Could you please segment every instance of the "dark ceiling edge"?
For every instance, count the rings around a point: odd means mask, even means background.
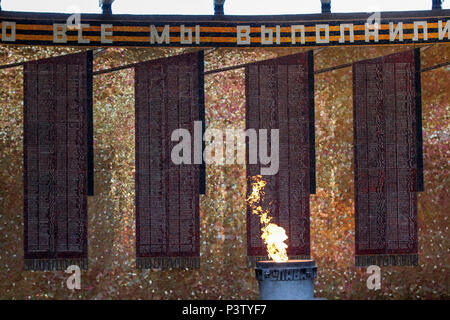
[[[286,21],[324,21],[354,19],[352,20],[363,19],[367,19],[372,13],[359,12],[357,13],[340,13],[318,14],[302,14],[280,15],[226,15],[222,16],[208,15],[142,15],[120,14],[107,15],[99,14],[81,14],[81,19],[92,20],[117,21],[154,21],[181,22],[192,21],[205,22],[209,21],[216,22],[232,22]],[[381,12],[381,19],[404,18],[417,18],[421,17],[425,18],[430,17],[434,18],[441,17],[449,18],[450,14],[450,8],[443,10],[409,11],[401,11]],[[61,19],[65,20],[72,14],[60,13],[25,12],[9,11],[0,11],[0,19],[10,18],[19,19],[35,19],[49,20],[47,19],[57,20]]]

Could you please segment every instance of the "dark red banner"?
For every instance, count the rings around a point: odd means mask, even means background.
[[[262,177],[267,183],[264,190],[265,194],[262,204],[262,208],[269,211],[269,216],[273,217],[273,222],[284,228],[288,236],[288,247],[287,252],[290,259],[301,258],[309,258],[310,252],[310,193],[315,193],[315,161],[314,138],[314,80],[313,55],[311,51],[256,63],[246,67],[246,129],[255,129],[260,133],[259,129],[279,129],[279,150],[272,150],[279,153],[279,170],[273,175],[263,175]],[[251,209],[248,205],[247,212],[247,253],[249,266],[253,266],[257,260],[267,259],[266,247],[261,238],[261,224],[258,216],[253,214]],[[249,141],[247,147],[247,194],[251,194],[252,186],[250,177],[261,174],[261,168],[268,166],[258,163],[252,165],[249,161]],[[268,150],[271,150],[271,138],[268,132]]]
[[[375,265],[418,265],[417,205],[417,191],[423,191],[422,156],[422,142],[420,88],[420,51],[417,49],[353,64],[354,116],[355,181],[356,253],[356,266]]]
[[[177,142],[171,142],[171,136],[175,129],[186,129],[194,138],[194,121],[203,121],[204,114],[203,95],[203,52],[194,53],[140,63],[135,67],[136,125],[136,206],[137,268],[198,268],[200,264],[199,237],[199,203],[200,181],[204,183],[203,166],[194,164],[175,164],[171,158],[171,153]],[[194,161],[194,151],[192,147],[191,161]]]
[[[92,51],[30,62],[24,64],[24,228],[25,270],[58,270],[65,269],[70,265],[76,265],[87,269],[87,196],[93,189],[92,114]]]

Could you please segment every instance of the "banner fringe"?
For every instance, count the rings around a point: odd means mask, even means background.
[[[200,269],[200,257],[137,257],[136,260],[136,269],[159,269],[163,270],[170,269]]]
[[[256,266],[256,262],[261,261],[268,261],[273,260],[267,256],[247,256],[247,267],[249,268],[253,268]],[[310,255],[297,255],[295,256],[289,256],[289,260],[310,260]]]
[[[355,266],[360,267],[364,267],[372,265],[383,266],[418,266],[418,254],[400,254],[386,255],[382,255],[359,255],[355,256]]]
[[[88,269],[88,258],[81,258],[79,259],[24,259],[24,271],[57,271],[66,270],[69,266],[74,265],[79,266],[83,271]]]

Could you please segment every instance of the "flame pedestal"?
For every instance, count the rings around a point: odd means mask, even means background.
[[[259,282],[260,296],[260,300],[307,300],[314,299],[314,280],[317,274],[317,268],[314,260],[291,260],[286,262],[262,261],[256,262],[256,269],[255,267],[256,278]]]

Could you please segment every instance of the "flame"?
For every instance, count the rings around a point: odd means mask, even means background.
[[[253,181],[252,186],[252,192],[247,200],[247,202],[252,209],[252,214],[259,215],[261,224],[263,225],[261,229],[262,233],[261,237],[266,245],[268,254],[271,259],[277,262],[284,262],[288,260],[287,251],[286,252],[288,246],[285,242],[288,238],[285,229],[271,222],[272,218],[268,216],[268,210],[263,210],[260,204],[262,196],[264,196],[264,188],[266,184],[261,175],[257,175],[252,177]]]

